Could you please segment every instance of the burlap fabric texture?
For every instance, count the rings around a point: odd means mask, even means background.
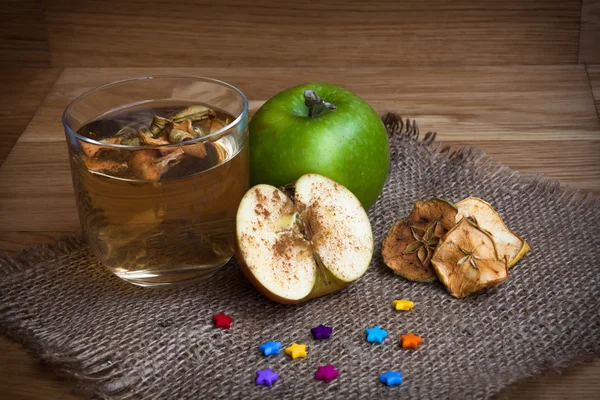
[[[436,142],[432,133],[420,139],[417,128],[393,115],[383,117],[390,134],[391,170],[385,189],[370,214],[377,246],[373,262],[365,276],[343,291],[297,306],[279,305],[259,295],[241,274],[234,261],[200,284],[167,290],[152,290],[135,287],[110,274],[96,261],[84,243],[77,238],[63,239],[53,246],[31,248],[14,259],[3,257],[0,267],[0,332],[23,343],[35,356],[68,377],[75,378],[88,396],[113,399],[130,398],[156,399],[265,398],[347,399],[372,398],[487,398],[514,382],[548,369],[559,369],[600,355],[600,212],[600,202],[541,177],[524,177],[495,163],[476,149],[451,150]],[[439,283],[412,283],[392,274],[383,264],[379,246],[391,223],[408,215],[414,200],[441,196],[456,201],[471,195],[491,201],[510,227],[527,239],[533,250],[512,270],[510,278],[497,287],[462,300],[452,298]],[[307,343],[308,358],[293,360],[285,354],[267,358],[259,354],[258,345],[268,340]],[[273,388],[254,385],[256,370],[270,367],[281,375]],[[365,328],[378,324],[391,334],[382,345],[365,342]],[[318,366],[333,363],[341,375],[329,384],[313,379]],[[378,382],[378,376],[387,370],[402,371],[405,381],[401,386],[389,388]],[[417,351],[400,349],[399,336],[412,331],[425,339]],[[223,311],[234,318],[231,330],[214,329],[210,315]],[[320,323],[334,327],[331,340],[314,341],[309,330]],[[417,305],[409,312],[393,311],[391,301],[397,298],[411,298]]]

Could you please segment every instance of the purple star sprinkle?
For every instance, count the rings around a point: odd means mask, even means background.
[[[329,339],[332,332],[332,327],[330,327],[322,325],[319,325],[311,329],[311,331],[313,335],[316,340]]]
[[[329,382],[339,376],[339,374],[332,364],[328,364],[330,365],[323,366],[319,366],[317,371],[315,375],[315,379],[319,380],[323,380],[327,382]]]
[[[259,385],[272,386],[274,382],[278,380],[280,376],[269,368],[267,368],[262,370],[258,370],[256,373],[257,377],[256,378],[256,384]]]

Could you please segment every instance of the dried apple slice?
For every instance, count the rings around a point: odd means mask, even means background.
[[[128,163],[133,173],[137,178],[150,181],[158,181],[163,173],[165,173],[169,166],[171,166],[180,161],[183,151],[179,147],[174,149],[171,149],[163,155],[159,150],[152,149],[138,150],[131,153]]]
[[[126,172],[127,168],[127,162],[119,162],[112,160],[99,160],[91,158],[85,158],[84,161],[86,166],[89,170],[94,171],[106,173],[113,175],[118,175]]]
[[[88,158],[103,158],[103,153],[114,151],[119,151],[109,147],[103,146],[99,144],[91,143],[80,140],[80,144],[84,155]],[[121,138],[117,137],[112,137],[110,138],[102,139],[98,142],[108,144],[121,144]]]
[[[244,273],[259,291],[269,298],[282,303],[296,303],[337,291],[362,276],[369,266],[373,250],[373,240],[370,222],[358,199],[345,187],[325,177],[313,173],[298,178],[289,198],[285,192],[272,186],[263,184],[255,186],[246,193],[241,201],[236,218],[236,256]]]
[[[481,229],[467,218],[463,218],[460,222],[445,235],[440,241],[431,260],[433,266],[440,280],[449,290],[451,295],[458,298],[462,298],[479,291],[487,287],[495,285],[505,280],[508,276],[508,268],[505,260],[499,258],[494,241],[490,235]]]
[[[427,201],[417,200],[411,213],[405,221],[398,222],[392,226],[382,245],[382,253],[385,264],[397,274],[409,280],[424,282],[430,282],[436,280],[436,275],[430,261],[440,237],[455,225],[456,207],[450,202],[444,199],[435,198]]]
[[[528,243],[522,238],[511,231],[505,224],[502,218],[493,208],[490,204],[483,200],[475,197],[470,197],[457,203],[458,213],[456,216],[456,223],[465,216],[474,222],[482,229],[490,234],[495,243],[500,259],[507,258],[507,263],[509,268],[515,265],[530,249]]]

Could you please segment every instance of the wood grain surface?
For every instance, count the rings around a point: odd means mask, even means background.
[[[0,125],[0,167],[19,138],[60,73],[60,69],[56,68],[0,68],[0,86],[4,92],[0,99],[0,117],[2,121]]]
[[[124,0],[115,5],[111,0],[47,0],[45,13],[52,65],[69,67],[80,66],[96,67],[109,66],[289,66],[376,66],[457,64],[465,65],[518,64],[564,64],[577,62],[581,5],[580,0],[512,0],[483,2],[472,0],[446,1],[442,0],[408,1],[377,0],[368,2],[356,0],[326,0],[315,2],[283,2],[275,0],[263,0],[256,2],[229,0],[215,2],[189,0],[167,1]]]
[[[76,387],[76,383],[58,379],[56,373],[49,367],[41,365],[35,360],[18,344],[0,336],[0,398],[8,400],[31,400],[35,399],[52,400],[81,400],[83,397],[72,394],[72,390]]]
[[[76,234],[79,230],[79,225],[71,231],[0,231],[0,255],[4,253],[13,256],[17,254],[27,247],[38,244],[46,244],[55,242],[56,238],[71,234]]]
[[[569,66],[402,68],[367,68],[341,69],[327,80],[344,85],[370,102],[378,112],[399,111],[407,117],[417,118],[423,131],[436,130],[439,134],[438,139],[459,146],[473,144],[481,146],[507,165],[513,165],[526,173],[542,172],[567,184],[576,184],[579,188],[600,192],[600,128],[586,71],[583,66]],[[90,88],[119,78],[150,74],[186,74],[210,76],[225,80],[241,88],[249,97],[252,111],[256,110],[265,100],[276,92],[292,85],[321,78],[328,73],[325,69],[280,68],[144,69],[105,69],[78,68],[64,70],[0,171],[0,231],[72,231],[78,228],[65,141],[60,119],[62,112],[71,99]]]
[[[342,85],[362,96],[379,111],[400,111],[404,116],[418,119],[422,131],[437,130],[438,139],[457,147],[473,145],[482,148],[500,162],[527,174],[542,173],[567,185],[600,193],[600,0],[509,0],[498,2],[425,0],[378,0],[374,2],[330,0],[290,3],[268,0],[251,3],[237,0],[215,2],[184,0],[178,2],[131,0],[4,0],[0,7],[0,82],[4,95],[0,99],[0,250],[13,254],[32,244],[51,242],[54,237],[79,231],[60,116],[71,98],[100,84],[131,76],[164,73],[204,75],[226,80],[241,88],[248,95],[252,112],[276,92],[294,84],[310,81],[326,81]],[[77,383],[60,380],[50,368],[39,364],[19,345],[0,336],[0,399],[80,399],[71,393]],[[498,399],[600,399],[600,359],[592,363],[572,367],[560,375],[551,371],[508,388]],[[577,61],[599,65],[576,65]]]
[[[50,56],[47,39],[42,4],[41,0],[3,0],[0,4],[0,48],[0,67],[50,67]]]
[[[596,107],[599,118],[600,118],[600,65],[588,65],[587,68],[588,75]]]
[[[549,67],[400,68],[343,69],[336,71],[335,81],[350,88],[375,105],[378,111],[399,110],[407,116],[418,116],[422,130],[434,129],[439,132],[439,138],[456,146],[475,145],[483,148],[502,162],[529,174],[541,172],[581,188],[599,191],[600,158],[600,132],[588,76],[594,77],[597,69],[580,66],[556,66]],[[296,68],[217,68],[213,69],[68,69],[63,72],[50,92],[35,100],[43,103],[0,171],[0,249],[14,254],[25,246],[78,230],[64,140],[60,118],[63,109],[73,97],[96,85],[129,76],[154,73],[178,73],[214,76],[230,81],[243,89],[249,97],[253,111],[276,91],[295,83],[315,79],[327,73],[323,70],[306,71]],[[70,393],[76,383],[59,381],[52,371],[35,363],[20,346],[6,339],[0,339],[0,394],[5,393],[12,399],[78,399]],[[600,361],[568,369],[565,374],[548,373],[513,386],[498,397],[504,399],[591,399],[600,391]]]
[[[579,51],[579,55],[578,59],[580,63],[600,63],[600,0],[582,0],[580,34]]]
[[[98,85],[127,77],[158,74],[204,75],[228,81],[241,89],[249,97],[251,113],[275,93],[295,84],[322,80],[344,86],[364,98],[379,112],[393,110],[401,112],[405,116],[418,119],[423,130],[433,129],[438,131],[442,140],[471,140],[475,137],[480,140],[600,140],[599,125],[586,70],[584,65],[564,65],[560,66],[477,66],[340,68],[333,71],[326,68],[244,68],[240,67],[222,68],[69,68],[64,70],[40,110],[24,133],[20,141],[64,141],[64,135],[60,127],[60,114],[74,97]]]

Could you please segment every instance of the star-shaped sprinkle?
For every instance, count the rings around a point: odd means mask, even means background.
[[[332,332],[332,327],[330,327],[323,325],[319,325],[311,329],[311,331],[315,339],[318,340],[329,339]]]
[[[422,341],[422,337],[412,334],[414,333],[408,333],[410,334],[400,336],[402,347],[403,348],[410,348],[417,349],[417,348]]]
[[[306,344],[302,344],[292,343],[293,344],[289,346],[285,349],[285,353],[289,355],[294,359],[299,358],[303,358],[307,356],[306,348]]]
[[[402,372],[387,371],[379,377],[380,382],[388,386],[398,385],[402,384],[403,379],[402,378]]]
[[[230,325],[233,319],[229,316],[222,312],[220,313],[212,316],[212,320],[214,323],[216,328],[230,329]]]
[[[256,373],[256,384],[259,385],[272,386],[274,382],[278,380],[280,376],[269,368],[265,368],[267,369],[259,370]]]
[[[339,374],[332,364],[328,364],[330,365],[323,366],[319,366],[317,371],[315,375],[315,379],[319,380],[323,380],[327,382],[329,382],[339,376]]]
[[[263,353],[264,356],[274,355],[278,355],[282,346],[282,344],[283,343],[279,342],[268,341],[263,344],[259,346],[259,350]]]
[[[373,342],[382,343],[383,340],[388,336],[388,332],[382,329],[378,326],[374,326],[376,327],[366,329],[367,339],[366,337],[367,342]]]
[[[407,311],[414,307],[414,302],[404,299],[400,299],[402,300],[393,300],[392,302],[392,306],[393,306],[395,310],[402,311]]]

